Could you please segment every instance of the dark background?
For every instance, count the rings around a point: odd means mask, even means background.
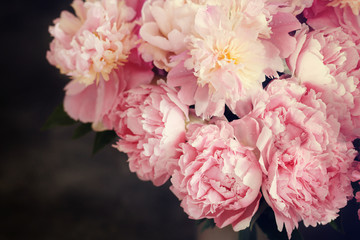
[[[0,52],[1,86],[0,104],[1,109],[0,180],[0,240],[21,239],[51,240],[84,239],[124,239],[128,240],[157,239],[196,239],[197,231],[194,221],[188,219],[175,196],[168,189],[168,185],[158,188],[147,182],[142,182],[133,174],[129,172],[125,156],[109,146],[94,156],[90,153],[95,134],[91,134],[78,140],[70,139],[75,127],[60,127],[45,131],[39,130],[52,111],[63,99],[63,88],[68,80],[59,74],[58,70],[48,64],[45,57],[51,39],[48,33],[48,27],[56,17],[60,15],[60,10],[69,9],[71,1],[67,0],[13,0],[0,3],[1,22]],[[310,228],[304,230],[305,239],[360,239],[360,223],[357,219],[355,202],[351,201],[344,211],[344,227],[347,235],[344,237],[328,227]]]
[[[168,185],[158,188],[147,182],[140,181],[135,175],[129,172],[125,156],[109,146],[93,156],[91,152],[94,138],[94,133],[78,140],[71,139],[75,127],[59,127],[46,131],[39,130],[52,111],[63,99],[63,88],[68,80],[59,74],[58,70],[48,64],[45,56],[51,39],[47,28],[60,14],[61,10],[70,9],[71,0],[32,0],[26,1],[12,0],[0,5],[1,23],[1,50],[0,54],[1,64],[1,124],[0,209],[0,239],[44,240],[91,239],[195,239],[196,231],[194,222],[190,220],[179,206],[179,201],[168,189]]]

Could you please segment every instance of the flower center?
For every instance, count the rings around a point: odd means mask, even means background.
[[[240,54],[233,49],[229,49],[231,48],[228,46],[227,46],[223,49],[218,51],[218,61],[226,61],[227,63],[231,63],[231,62],[237,65],[241,62],[240,55]]]
[[[225,61],[226,64],[231,63],[237,65],[241,64],[242,60],[241,55],[241,51],[236,43],[235,44],[236,40],[234,39],[232,39],[227,42],[222,44],[219,45],[221,46],[215,46],[215,51],[217,54],[217,61],[220,66],[218,67],[221,67],[223,62]]]
[[[94,30],[93,34],[98,40],[97,44],[101,45],[105,48],[100,59],[95,56],[91,59],[92,61],[92,68],[96,76],[97,82],[101,74],[105,81],[109,80],[109,75],[113,69],[117,69],[119,65],[120,66],[124,65],[127,61],[128,56],[129,52],[124,49],[122,45],[118,43],[112,43],[107,37],[102,35],[95,31]],[[126,39],[121,39],[124,40]]]

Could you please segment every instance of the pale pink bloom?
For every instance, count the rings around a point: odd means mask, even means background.
[[[54,21],[55,25],[50,27],[49,30],[54,39],[50,45],[50,51],[47,52],[47,58],[50,63],[59,68],[61,72],[81,83],[89,85],[95,82],[99,82],[100,77],[107,81],[111,72],[126,63],[131,50],[138,44],[138,38],[136,34],[136,24],[134,21],[136,14],[134,9],[127,6],[123,0],[102,0],[94,1],[88,0],[84,2],[81,0],[74,0],[72,6],[75,11],[75,15],[67,11],[63,11],[60,17]]]
[[[260,135],[257,141],[257,146],[260,152],[260,162],[264,175],[262,190],[265,199],[274,211],[278,228],[281,232],[284,224],[290,239],[292,230],[297,227],[299,221],[303,221],[305,226],[321,224],[326,224],[338,216],[339,209],[347,205],[347,200],[353,196],[350,177],[351,167],[356,153],[351,142],[344,142],[339,136],[339,123],[332,117],[327,117],[325,104],[318,98],[315,92],[297,84],[295,80],[273,80],[264,92],[255,99],[254,108],[249,117],[257,118],[263,125]]]
[[[171,62],[171,57],[178,55],[186,50],[185,38],[190,32],[193,25],[197,6],[197,4],[186,3],[187,1],[182,0],[178,1],[174,0],[149,0],[145,2],[142,12],[142,25],[140,29],[140,35],[143,41],[139,49],[146,61],[153,61],[155,66],[161,69],[169,70],[176,65],[176,62]]]
[[[350,141],[360,136],[360,77],[360,65],[358,64],[360,60],[360,48],[356,45],[352,36],[344,32],[342,28],[327,28],[308,32],[308,28],[304,26],[304,29],[296,34],[297,44],[296,49],[287,60],[288,65],[294,76],[296,76],[301,84],[313,89],[321,94],[320,98],[324,101],[327,106],[327,112],[328,116],[332,115],[337,118],[341,125],[341,131]]]
[[[226,102],[230,108],[234,109],[237,101],[249,92],[253,92],[263,88],[261,84],[264,79],[265,60],[264,59],[264,48],[261,42],[258,38],[259,32],[268,25],[264,16],[262,25],[251,24],[251,26],[238,27],[242,24],[245,25],[245,21],[242,21],[241,14],[234,11],[229,13],[227,9],[219,6],[207,6],[199,9],[195,18],[194,29],[195,33],[188,37],[189,45],[189,57],[184,64],[187,69],[192,71],[197,78],[198,89],[196,95],[201,91],[208,95],[211,102]],[[198,115],[209,117],[212,115],[220,116],[224,112],[213,113],[207,114],[201,111],[202,107],[195,107]],[[252,15],[251,11],[246,14]]]
[[[320,29],[326,27],[341,27],[341,31],[349,35],[356,47],[358,54],[360,54],[360,15],[355,15],[353,12],[354,8],[347,6],[341,7],[340,5],[336,6],[329,6],[329,1],[323,0],[314,0],[312,7],[304,10],[304,16],[308,19],[307,22],[313,29]],[[354,107],[350,109],[351,119],[348,123],[342,123],[346,129],[346,135],[354,138],[359,136],[360,120],[360,85],[359,81],[360,71],[360,64],[351,72],[342,76],[345,80],[350,76],[355,79],[356,90],[352,92],[354,100]],[[353,53],[352,56],[347,56],[351,66],[355,65],[358,58]],[[351,123],[354,124],[355,131],[351,131]],[[345,116],[349,116],[348,112]]]
[[[252,217],[258,209],[259,201],[261,196],[260,189],[262,179],[262,175],[258,160],[254,152],[254,146],[241,145],[249,139],[239,140],[238,138],[243,138],[241,131],[247,129],[238,129],[235,135],[234,128],[240,128],[250,122],[251,129],[259,129],[256,121],[252,119],[247,119],[245,124],[237,123],[234,127],[225,120],[218,120],[208,124],[190,123],[186,134],[187,142],[180,145],[180,149],[182,154],[178,163],[179,167],[172,176],[171,180],[172,184],[171,189],[174,193],[181,201],[181,205],[190,218],[195,219],[209,218],[214,220],[217,226],[221,228],[231,224],[234,230],[237,231],[244,229],[249,226]]]
[[[93,123],[94,130],[112,129],[113,127],[110,121],[106,121],[106,116],[111,110],[116,102],[118,97],[122,92],[141,85],[150,83],[153,78],[152,65],[143,61],[138,54],[136,50],[133,50],[124,66],[119,67],[110,72],[109,76],[109,80],[106,81],[101,75],[99,78],[98,83],[95,82],[89,85],[82,84],[76,80],[72,80],[65,88],[64,109],[71,118],[86,123],[88,122]]]
[[[180,154],[177,150],[179,144],[185,142],[185,123],[188,117],[188,107],[181,103],[176,96],[176,90],[169,88],[162,80],[156,85],[143,85],[137,88],[133,88],[125,92],[117,98],[116,107],[114,107],[107,117],[116,132],[121,139],[117,143],[115,147],[120,151],[128,154],[128,159],[130,170],[136,173],[141,180],[151,180],[157,186],[161,185],[167,181],[173,172],[178,166],[177,162]]]
[[[203,19],[214,23],[217,29],[211,31],[209,23],[196,21],[201,24],[196,23],[201,30],[199,31],[195,29],[193,36],[202,38],[206,40],[209,34],[215,35],[215,38],[221,37],[214,34],[222,31],[229,32],[242,40],[247,40],[256,39],[262,43],[265,53],[264,57],[266,66],[264,71],[267,76],[278,76],[276,71],[283,72],[282,58],[286,58],[295,48],[296,40],[288,34],[300,28],[300,22],[289,12],[283,11],[282,6],[287,5],[283,2],[270,4],[267,0],[240,0],[236,1],[228,0],[225,1],[215,1],[216,4],[212,1],[197,10],[204,12],[203,8],[208,7],[213,9],[220,8],[221,10],[214,11],[208,10],[209,19]],[[220,25],[218,22],[220,18],[222,22]],[[241,38],[239,35],[243,35]],[[221,38],[218,40],[221,42]]]
[[[225,104],[234,112],[240,116],[246,114],[251,108],[251,98],[262,89],[262,83],[265,79],[265,75],[277,76],[277,71],[284,71],[282,58],[288,57],[297,44],[295,39],[287,33],[300,28],[300,23],[291,13],[275,12],[272,16],[270,11],[265,8],[264,1],[253,1],[243,0],[241,1],[226,1],[222,4],[206,5],[199,7],[196,13],[193,30],[186,39],[188,52],[173,57],[179,64],[171,69],[168,76],[169,85],[181,87],[180,93],[188,98],[181,101],[188,102],[193,101],[197,115],[206,119],[212,116],[222,116]],[[186,81],[181,80],[181,76],[186,76]],[[196,78],[191,78],[192,72]],[[186,89],[192,89],[188,93]],[[187,93],[182,94],[183,90]]]
[[[188,98],[181,101],[195,103],[196,114],[204,118],[223,115],[225,103],[235,112],[246,113],[240,106],[250,109],[251,97],[261,89],[261,83],[265,79],[264,75],[275,76],[284,70],[282,59],[288,56],[295,47],[296,40],[287,33],[300,28],[300,23],[292,13],[280,12],[275,9],[273,12],[266,8],[265,0],[252,1],[248,0],[233,1],[229,0],[223,1],[216,0],[210,1],[195,0],[179,1],[152,0],[144,4],[143,13],[143,24],[140,30],[140,34],[144,41],[140,48],[144,58],[148,61],[153,61],[156,66],[169,71],[169,84],[186,89],[195,89],[191,91],[195,95],[185,94]],[[190,81],[182,82],[177,80],[183,75],[189,76],[195,74],[194,82]],[[177,77],[176,83],[172,77]]]

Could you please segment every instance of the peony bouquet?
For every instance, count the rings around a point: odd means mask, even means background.
[[[65,87],[65,99],[59,110],[71,118],[64,122],[80,122],[77,135],[93,129],[101,136],[116,136],[119,140],[112,146],[127,154],[130,171],[135,172],[139,178],[159,186],[170,180],[170,189],[181,202],[181,206],[191,219],[210,221],[220,228],[231,225],[234,231],[250,231],[256,223],[262,230],[265,216],[272,214],[271,224],[287,238],[291,238],[301,221],[307,226],[335,223],[341,209],[354,197],[360,202],[359,184],[360,174],[357,147],[360,133],[360,0],[124,0],[73,0],[73,13],[64,10],[49,29],[52,39],[47,56],[48,61],[71,79]],[[47,124],[59,122],[59,114],[54,113]]]

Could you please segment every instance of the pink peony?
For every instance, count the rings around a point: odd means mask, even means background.
[[[49,30],[54,39],[50,45],[50,51],[47,52],[47,59],[53,65],[59,68],[61,72],[84,84],[89,85],[95,82],[99,82],[101,78],[108,82],[111,71],[127,63],[130,52],[137,44],[138,38],[136,34],[135,21],[136,11],[132,8],[127,6],[123,0],[100,0],[94,1],[88,0],[84,2],[81,0],[74,0],[72,6],[75,10],[76,16],[69,12],[65,11],[61,12],[61,17],[54,21],[55,25],[50,27]]]
[[[136,172],[139,178],[143,180],[151,180],[157,186],[161,185],[166,182],[177,167],[177,162],[180,154],[177,150],[179,144],[185,142],[185,125],[188,115],[188,108],[178,100],[175,90],[168,87],[163,81],[159,81],[158,85],[144,85],[140,87],[131,89],[118,97],[116,106],[112,110],[106,117],[108,122],[113,126],[120,139],[115,147],[120,151],[127,153],[131,172]]]
[[[102,77],[99,78],[99,82],[88,85],[81,83],[76,80],[72,80],[65,88],[66,94],[64,100],[64,108],[68,115],[74,119],[83,122],[88,122],[93,123],[93,129],[100,131],[106,129],[112,129],[113,127],[109,121],[104,124],[103,119],[111,110],[116,102],[118,97],[122,92],[138,86],[142,84],[146,84],[150,83],[154,75],[152,71],[151,72],[152,65],[144,62],[134,49],[128,58],[128,61],[125,65],[113,70],[109,76],[109,80],[105,81]]]
[[[186,38],[187,43],[186,47],[188,51],[173,57],[178,64],[170,70],[168,77],[169,84],[175,87],[181,87],[180,94],[187,97],[181,100],[187,102],[193,101],[197,115],[205,119],[214,116],[223,116],[225,103],[234,112],[241,116],[248,112],[243,109],[251,109],[251,98],[263,88],[261,84],[265,79],[265,75],[277,76],[277,71],[284,71],[282,58],[288,57],[291,51],[295,48],[296,42],[295,38],[291,37],[288,33],[299,28],[300,24],[292,14],[276,11],[272,12],[266,8],[264,1],[253,1],[243,0],[238,2],[226,1],[221,4],[205,4],[197,9],[193,28]],[[192,81],[181,81],[181,76],[187,76],[194,74],[196,82]],[[192,89],[191,93],[182,93],[183,90]],[[185,79],[190,80],[190,76]]]
[[[188,125],[188,130],[186,134],[187,142],[180,145],[180,149],[182,154],[178,163],[179,167],[173,174],[171,179],[172,185],[171,189],[178,198],[182,201],[181,205],[190,218],[195,219],[209,218],[214,220],[217,226],[221,228],[231,224],[234,230],[237,231],[244,229],[249,226],[251,218],[258,209],[259,201],[261,195],[259,190],[261,185],[262,175],[260,167],[253,146],[246,146],[239,142],[246,142],[247,139],[238,141],[239,138],[245,138],[240,134],[242,130],[246,131],[246,129],[240,129],[248,123],[237,123],[232,126],[225,120],[218,120],[213,123],[207,124],[193,123]],[[237,121],[248,121],[252,131],[253,130],[259,129],[256,121],[251,119]],[[235,135],[234,128],[239,128],[235,131],[240,135]]]
[[[334,118],[326,116],[326,106],[317,96],[313,90],[309,90],[289,79],[289,81],[275,80],[267,87],[267,91],[255,99],[253,111],[250,113],[250,117],[256,118],[264,124],[257,142],[257,146],[260,151],[260,162],[264,175],[262,190],[265,199],[274,211],[279,232],[285,225],[289,238],[294,227],[298,227],[298,222],[302,220],[306,226],[319,224],[325,224],[336,218],[340,209],[347,204],[347,200],[353,196],[350,176],[351,166],[356,155],[351,142],[345,142],[339,138],[339,124]]]
[[[188,37],[189,45],[189,57],[184,63],[184,67],[193,72],[197,79],[197,83],[198,88],[195,94],[195,109],[197,114],[206,118],[213,116],[222,116],[224,109],[224,103],[227,103],[231,109],[235,109],[236,102],[243,98],[247,98],[248,93],[252,93],[262,88],[261,84],[264,79],[265,60],[263,56],[264,48],[258,37],[260,31],[267,35],[267,22],[265,16],[259,17],[251,23],[238,20],[242,18],[250,18],[256,14],[249,12],[247,17],[241,12],[229,11],[226,7],[218,6],[207,6],[199,9],[195,18],[194,29],[195,33]],[[207,111],[212,108],[210,104],[223,102],[219,112]]]
[[[262,88],[261,84],[265,79],[264,75],[275,76],[284,69],[282,59],[288,56],[295,47],[297,41],[287,33],[300,28],[300,23],[292,13],[280,11],[279,3],[273,5],[267,9],[268,5],[265,0],[254,1],[246,0],[235,1],[229,0],[217,1],[190,0],[184,1],[152,0],[144,4],[143,13],[143,24],[140,30],[140,34],[144,41],[140,48],[145,60],[154,62],[156,66],[169,72],[169,84],[174,87],[181,87],[179,98],[184,102],[192,102],[195,106],[196,114],[205,119],[215,116],[223,116],[225,103],[235,112],[241,115],[247,113],[241,108],[250,109],[251,98]],[[186,81],[181,81],[181,76],[186,76]],[[189,82],[191,73],[195,76]],[[192,89],[188,94],[182,92]]]
[[[360,136],[360,64],[360,48],[356,45],[352,36],[346,33],[340,28],[328,28],[309,32],[306,27],[296,34],[297,44],[296,50],[287,60],[289,68],[302,84],[309,88],[313,89],[321,94],[320,98],[327,106],[327,112],[328,116],[332,115],[337,118],[341,125],[341,133],[345,135],[347,139],[352,140]]]

